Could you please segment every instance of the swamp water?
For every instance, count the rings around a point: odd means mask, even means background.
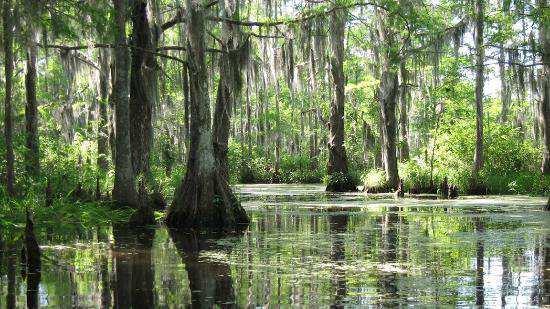
[[[536,307],[550,304],[550,215],[542,210],[546,199],[527,197],[465,197],[451,201],[420,199],[395,199],[391,196],[378,195],[367,197],[361,194],[326,195],[320,185],[241,185],[236,188],[252,221],[248,230],[240,236],[206,239],[200,235],[176,234],[163,227],[136,231],[122,225],[80,229],[78,235],[67,236],[41,230],[36,223],[38,238],[42,248],[42,273],[37,290],[27,289],[29,281],[22,278],[19,263],[19,252],[2,251],[0,274],[0,307],[25,307],[28,300],[35,300],[40,307],[67,308],[131,307],[135,308],[226,307],[288,307],[292,305],[314,307],[342,306],[353,307],[422,305],[474,306],[499,307]]]

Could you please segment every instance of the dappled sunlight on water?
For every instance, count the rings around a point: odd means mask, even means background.
[[[389,195],[366,196],[362,193],[338,195],[324,193],[324,187],[317,185],[240,185],[236,187],[243,197],[243,203],[251,218],[251,226],[243,234],[224,238],[193,234],[179,234],[162,227],[136,230],[123,225],[85,230],[71,238],[38,228],[39,238],[43,251],[43,272],[38,292],[40,306],[63,307],[163,307],[178,308],[188,305],[203,307],[231,305],[242,307],[289,305],[326,306],[430,305],[443,304],[455,306],[538,306],[550,303],[550,215],[541,210],[545,199],[519,196],[466,197],[450,201],[411,198],[398,200]],[[26,306],[25,284],[18,270],[19,266],[7,251],[3,251],[1,274],[1,304],[8,300],[10,289],[18,306]],[[7,276],[16,267],[16,275]]]

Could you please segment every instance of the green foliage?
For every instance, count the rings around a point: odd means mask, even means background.
[[[383,187],[386,183],[387,182],[386,175],[384,171],[385,170],[377,169],[371,169],[362,175],[362,181],[365,188],[370,188]]]
[[[359,183],[358,179],[352,174],[346,174],[339,172],[329,175],[325,176],[323,180],[327,187],[327,191],[331,191],[335,189],[333,188],[337,188],[336,192],[356,191],[357,184]]]
[[[275,182],[288,183],[320,183],[324,175],[326,174],[324,161],[319,161],[316,167],[310,157],[302,154],[293,155],[287,154],[281,154],[278,176],[275,172],[275,158],[270,154],[255,146],[251,149],[250,155],[247,149],[243,150],[243,146],[232,139],[230,140],[228,158],[229,158],[230,180],[233,183],[271,183]]]
[[[47,229],[52,229],[70,234],[82,228],[89,228],[119,222],[127,222],[133,212],[131,209],[117,209],[111,208],[109,204],[93,202],[72,202],[61,199],[56,200],[51,207],[46,207],[35,199],[30,198],[10,200],[4,194],[0,201],[0,228],[6,228],[19,230],[24,228],[27,209],[32,211],[35,222],[40,222],[40,228]]]

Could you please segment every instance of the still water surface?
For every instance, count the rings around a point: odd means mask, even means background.
[[[27,293],[28,280],[22,278],[16,256],[4,254],[0,270],[0,307],[7,307],[9,303],[25,308],[28,299],[35,299],[41,307],[64,308],[118,308],[245,307],[288,307],[292,305],[314,307],[368,307],[418,305],[483,306],[539,307],[550,304],[550,215],[542,211],[545,199],[528,197],[466,197],[453,201],[421,199],[396,199],[387,195],[367,197],[362,194],[326,195],[320,185],[245,185],[236,187],[253,222],[243,235],[222,238],[202,235],[178,234],[161,227],[137,231],[125,225],[81,229],[77,236],[58,235],[54,232],[38,230],[43,252],[43,270],[36,293]]]

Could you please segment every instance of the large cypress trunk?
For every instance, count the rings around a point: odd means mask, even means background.
[[[329,158],[327,168],[330,179],[326,189],[328,191],[356,191],[356,185],[349,175],[346,152],[344,144],[344,116],[345,94],[345,79],[343,67],[344,57],[344,41],[345,25],[347,13],[346,9],[335,9],[331,14],[330,31],[331,49],[332,53],[331,62],[331,70],[333,82],[333,99],[331,103],[329,125],[329,140],[328,144],[329,152]]]
[[[154,50],[156,46],[155,39],[151,29],[151,22],[148,18],[147,10],[149,5],[146,0],[137,0],[132,5],[132,45],[136,47],[131,49],[132,60],[130,70],[130,119],[132,120],[130,128],[130,139],[133,170],[136,176],[147,177],[149,172],[149,158],[153,134],[152,121],[152,113],[153,103],[155,99],[157,83],[156,74],[156,62],[154,56],[147,50]]]
[[[478,191],[479,183],[478,179],[479,173],[483,165],[484,156],[483,153],[483,100],[484,78],[484,48],[483,44],[484,14],[484,0],[476,0],[475,7],[476,16],[475,37],[476,61],[476,83],[475,92],[476,114],[476,139],[473,172],[471,182],[471,187],[472,191]]]
[[[540,42],[543,54],[542,58],[544,65],[541,78],[542,84],[542,99],[540,108],[541,120],[541,126],[543,139],[543,156],[541,168],[542,173],[547,175],[550,174],[550,24],[547,17],[543,17],[539,30]],[[541,10],[548,7],[548,0],[539,0],[539,6]]]
[[[126,20],[126,9],[125,0],[113,0],[114,7],[115,21],[114,29],[115,35],[115,70],[116,74],[115,81],[112,92],[112,99],[115,110],[116,135],[115,174],[115,178],[113,192],[113,198],[116,203],[123,206],[138,207],[138,202],[137,193],[134,185],[134,175],[132,167],[130,140],[130,121],[128,95],[128,82],[129,56],[126,41],[126,34],[125,30]]]
[[[34,32],[31,30],[30,38],[28,39],[27,54],[27,71],[25,76],[26,98],[25,114],[26,126],[26,148],[27,146],[25,161],[26,169],[29,174],[36,176],[40,173],[39,149],[38,118],[36,91],[36,80],[37,76],[36,67],[37,47]]]
[[[3,34],[5,77],[4,118],[4,132],[6,148],[6,152],[5,156],[6,160],[6,186],[7,192],[11,197],[15,196],[14,179],[14,155],[12,134],[13,130],[12,115],[12,82],[13,72],[13,27],[12,4],[12,0],[4,0],[3,13]]]
[[[248,217],[231,190],[226,178],[221,175],[214,156],[209,99],[208,94],[208,81],[205,52],[205,22],[204,9],[195,1],[187,0],[187,6],[188,62],[188,67],[190,79],[190,146],[188,154],[186,175],[174,195],[174,199],[167,212],[166,222],[168,226],[183,229],[198,229],[235,230],[248,223]]]

